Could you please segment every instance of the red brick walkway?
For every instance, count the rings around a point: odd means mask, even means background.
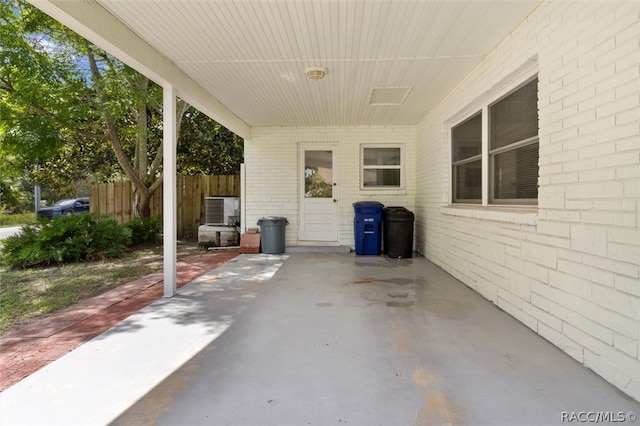
[[[123,285],[101,295],[88,299],[3,336],[0,341],[0,391],[2,391],[79,346],[102,333],[137,311],[155,301],[163,295],[163,273],[160,271]],[[181,287],[214,268],[237,256],[238,252],[222,252],[214,253],[208,252],[186,257],[177,262],[177,286]]]

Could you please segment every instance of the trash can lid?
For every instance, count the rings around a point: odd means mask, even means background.
[[[392,206],[394,207],[385,207],[384,210],[385,217],[390,218],[400,218],[404,217],[413,218],[414,216],[413,212],[410,211],[404,207]]]
[[[378,207],[382,208],[384,206],[382,203],[374,201],[358,201],[360,202],[355,202],[353,203],[353,207]]]
[[[391,206],[387,207],[384,207],[384,211],[387,213],[411,213],[409,210],[404,207],[398,206]]]
[[[258,220],[257,224],[260,225],[264,223],[265,224],[288,224],[288,221],[286,217],[269,216],[267,217],[263,217]]]

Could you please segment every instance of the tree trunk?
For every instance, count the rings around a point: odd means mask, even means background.
[[[150,201],[153,194],[162,184],[163,176],[159,171],[162,160],[163,149],[161,144],[155,157],[150,166],[147,159],[148,141],[148,115],[145,96],[140,96],[135,106],[136,110],[137,131],[135,157],[133,164],[124,152],[117,130],[116,122],[105,107],[102,112],[106,127],[106,136],[111,143],[113,149],[119,164],[134,186],[134,211],[136,217],[148,218],[151,214]],[[92,76],[95,82],[99,82],[102,76],[98,67],[90,45],[86,42],[88,60]],[[178,100],[176,113],[177,125],[176,133],[179,134],[181,120],[189,106],[184,100]],[[149,86],[149,79],[143,76],[136,82],[137,90],[147,91]],[[96,88],[98,99],[102,104],[101,89],[100,84],[96,84]]]
[[[137,123],[137,134],[135,160],[135,167],[137,168],[139,177],[144,181],[148,170],[148,162],[147,158],[148,144],[148,121],[147,104],[145,96],[138,96],[136,117]],[[135,81],[136,87],[140,92],[147,92],[149,87],[149,79],[142,75],[140,75],[138,79]]]
[[[142,194],[138,196],[136,196],[137,200],[135,208],[136,217],[145,218],[149,218],[151,215],[151,210],[150,201],[153,194],[152,192],[147,191]],[[140,192],[137,193],[140,194]]]

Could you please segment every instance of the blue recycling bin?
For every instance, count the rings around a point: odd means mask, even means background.
[[[353,203],[355,213],[354,224],[355,251],[356,255],[381,255],[383,211],[383,203],[368,201]]]

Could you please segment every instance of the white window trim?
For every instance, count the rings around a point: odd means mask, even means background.
[[[521,67],[466,106],[444,123],[446,141],[449,151],[449,192],[448,203],[450,207],[461,206],[469,206],[484,210],[488,207],[493,207],[509,209],[518,208],[518,204],[498,204],[490,203],[489,147],[489,107],[526,83],[539,74],[537,59],[531,59]],[[452,129],[469,118],[478,113],[480,110],[482,114],[482,204],[454,202],[453,187],[453,168]],[[524,204],[522,209],[527,210],[538,207],[530,204]]]
[[[405,170],[406,166],[405,157],[405,151],[404,144],[395,143],[390,143],[386,144],[361,144],[360,149],[360,189],[367,191],[396,190],[402,190],[405,186]],[[392,166],[387,165],[365,166],[364,163],[364,150],[368,148],[400,148],[400,166]],[[400,186],[364,186],[364,170],[367,169],[400,169]]]
[[[473,111],[472,112],[455,123],[451,124],[448,129],[450,152],[450,158],[449,165],[451,170],[450,189],[450,204],[461,205],[483,205],[482,202],[464,201],[454,201],[454,185],[455,177],[454,173],[453,148],[452,129],[475,117],[476,115],[481,114],[482,124],[482,132],[485,133],[485,120],[484,109]],[[476,158],[473,160],[466,159],[466,161],[477,161],[476,157],[480,156],[481,161],[482,173],[483,175],[485,170],[484,151],[485,145],[482,143],[480,154],[469,158]],[[484,189],[485,181],[484,176],[482,176],[482,197],[484,199]],[[484,134],[480,136],[484,141]]]

